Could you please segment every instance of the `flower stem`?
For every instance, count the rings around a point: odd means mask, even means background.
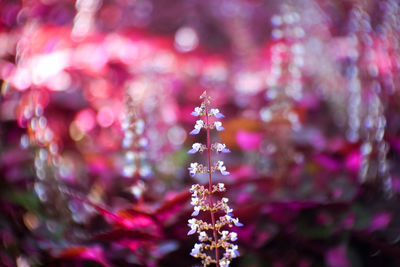
[[[209,193],[210,191],[209,200],[211,209],[210,209],[212,225],[213,227],[213,233],[215,244],[215,254],[216,266],[219,267],[219,255],[217,243],[218,241],[217,235],[217,231],[215,227],[215,219],[214,210],[213,212],[214,207],[212,195],[212,184],[211,163],[211,157],[210,136],[209,121],[208,110],[207,106],[206,104],[205,113],[206,111],[206,116],[207,144],[208,162],[209,182]]]

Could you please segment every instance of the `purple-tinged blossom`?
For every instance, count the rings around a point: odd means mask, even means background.
[[[141,119],[137,121],[136,120],[135,127],[136,134],[140,135],[143,134],[143,133],[145,129],[145,124],[143,120]]]
[[[203,145],[200,143],[195,143],[192,145],[192,149],[191,149],[186,153],[190,154],[194,154],[201,150]]]
[[[240,220],[237,218],[234,219],[233,217],[231,220],[234,224],[235,226],[240,227],[244,225],[238,221]]]
[[[229,231],[225,230],[221,232],[222,236],[221,235],[221,239],[225,239],[223,240],[228,239]]]
[[[232,152],[228,149],[227,149],[225,144],[217,143],[216,142],[213,146],[213,147],[219,155],[219,153],[229,153]]]
[[[201,207],[200,206],[196,206],[195,205],[194,210],[191,215],[192,216],[197,216],[199,213],[201,209]]]
[[[237,240],[237,233],[235,232],[231,232],[230,235],[230,240],[233,242]]]
[[[195,162],[196,163],[191,163],[190,167],[188,169],[189,171],[191,176],[193,177],[199,170],[199,164]]]
[[[197,196],[197,190],[196,190],[198,186],[197,184],[193,185],[192,185],[190,190],[189,191],[195,196]]]
[[[191,205],[198,205],[200,201],[199,198],[195,195],[193,195],[191,199]]]
[[[198,226],[197,221],[196,223],[196,219],[192,218],[193,219],[189,219],[188,222],[188,226],[192,228],[191,229],[187,234],[187,235],[191,235],[195,233],[196,233]]]
[[[235,258],[241,255],[239,254],[238,250],[238,246],[236,245],[232,245],[232,247],[231,248],[227,248],[226,251],[226,255],[227,253],[228,257],[233,258]]]
[[[222,175],[228,175],[231,173],[227,171],[226,170],[226,166],[225,168],[224,163],[223,161],[219,161],[217,162],[217,166],[216,168],[220,171]]]
[[[218,189],[221,193],[222,192],[226,190],[225,187],[224,183],[218,183]]]
[[[228,206],[226,207],[226,211],[225,211],[227,215],[232,216],[233,216],[233,209]]]
[[[201,107],[196,107],[192,113],[190,114],[193,116],[200,116],[202,114],[203,110]]]
[[[229,231],[225,230],[221,232],[222,236],[221,237],[222,240],[229,240],[229,238],[232,242],[237,240],[237,233],[235,232],[230,232],[229,234]]]
[[[199,240],[200,242],[204,242],[204,241],[208,240],[209,237],[208,236],[206,232],[204,231],[203,231],[199,233]]]
[[[190,135],[194,135],[199,133],[200,131],[204,126],[204,122],[201,120],[197,120],[193,130],[190,133]]]
[[[230,262],[231,261],[226,258],[222,258],[224,259],[221,259],[219,263],[220,265],[220,267],[229,267]]]
[[[223,127],[221,122],[220,121],[216,121],[215,120],[214,125],[217,131],[222,131],[226,129]]]
[[[200,243],[196,243],[194,246],[194,247],[191,252],[190,255],[194,257],[199,257],[201,253],[200,250],[201,249],[203,245]]]
[[[221,113],[220,113],[218,109],[211,109],[209,114],[212,116],[213,115],[216,117],[214,118],[220,119],[226,117]]]

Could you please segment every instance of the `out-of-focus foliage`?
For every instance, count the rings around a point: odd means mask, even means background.
[[[400,214],[397,201],[400,188],[399,154],[400,150],[400,4],[398,0],[339,1],[181,0],[177,1],[33,0],[33,1],[0,1],[0,76],[1,82],[0,123],[0,266],[189,266],[199,263],[189,255],[196,238],[187,237],[187,222],[191,213],[189,189],[192,183],[206,184],[207,177],[191,178],[186,168],[194,156],[185,154],[193,142],[187,135],[195,122],[190,114],[198,103],[198,97],[206,88],[221,112],[227,115],[220,138],[233,153],[222,156],[231,173],[230,177],[215,176],[215,182],[225,182],[231,206],[245,226],[237,229],[240,256],[231,266],[400,266]]]

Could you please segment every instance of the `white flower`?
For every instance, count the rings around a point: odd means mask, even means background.
[[[121,126],[122,130],[128,130],[129,126],[130,126],[130,122],[129,118],[125,118],[122,123]]]
[[[141,120],[136,121],[135,125],[135,129],[137,134],[140,135],[144,132],[145,126],[145,125],[144,121],[140,119]]]
[[[216,118],[221,119],[219,118],[224,118],[225,116],[221,113],[220,113],[218,109],[211,109],[210,111],[210,115],[214,115]]]
[[[191,201],[191,205],[198,205],[199,203],[199,198],[196,196],[192,196]]]
[[[199,133],[202,127],[203,129],[204,125],[204,122],[201,120],[197,120],[193,130],[188,134],[194,135]]]
[[[194,209],[193,214],[192,212],[191,216],[197,216],[199,213],[201,209],[201,207],[199,206],[195,206]]]
[[[190,190],[189,190],[192,194],[193,196],[197,196],[197,185],[192,185]]]
[[[200,231],[199,237],[199,241],[203,242],[207,240],[208,238],[208,234],[207,236],[206,232],[202,231],[201,233]]]
[[[226,172],[226,167],[224,166],[224,162],[222,161],[218,161],[217,164],[217,168],[221,173],[223,175],[228,175],[230,174],[227,170]]]
[[[136,156],[136,154],[132,151],[128,151],[127,153],[126,151],[125,158],[127,162],[133,162],[135,160]]]
[[[228,214],[226,215],[225,216],[226,221],[231,222],[236,226],[238,226],[239,227],[244,225],[238,221],[240,220],[237,218],[232,218],[231,215]]]
[[[125,132],[125,134],[124,138],[122,142],[122,147],[126,149],[127,148],[131,147],[131,146],[133,142],[133,135],[132,131],[129,131],[129,130]]]
[[[148,142],[147,138],[143,137],[141,137],[138,142],[138,143],[141,147],[146,148],[148,146]]]
[[[191,114],[193,116],[197,116],[201,115],[202,111],[202,108],[198,107],[197,106]]]
[[[215,120],[214,125],[217,131],[223,131],[224,129],[224,127],[223,127],[221,122],[217,121],[216,122]]]
[[[217,143],[216,142],[214,146],[218,154],[219,153],[229,153],[232,152],[228,149],[227,149],[225,144]]]
[[[228,238],[229,233],[230,232],[225,230],[221,232],[222,234],[221,240],[222,238],[223,240]]]
[[[192,145],[192,149],[191,149],[186,153],[190,154],[193,154],[199,151],[202,146],[202,144],[200,143],[195,143]]]
[[[143,164],[139,170],[140,175],[144,178],[147,177],[151,177],[153,174],[153,172],[151,168],[148,164],[144,164],[144,166]]]
[[[233,209],[231,208],[227,205],[226,206],[226,210],[225,211],[229,216],[233,216]]]
[[[202,248],[202,244],[200,243],[196,243],[190,254],[191,256],[196,257],[200,256],[200,252],[201,254],[200,249]]]
[[[190,175],[193,176],[199,171],[199,165],[196,161],[195,163],[191,163],[190,167],[187,169],[190,171]]]
[[[193,218],[191,219],[188,220],[188,223],[189,221],[188,226],[192,228],[191,229],[187,234],[188,235],[194,234],[197,230],[198,226],[196,219]]]
[[[237,240],[237,233],[235,232],[231,232],[230,235],[230,239],[232,242]]]
[[[231,220],[234,224],[234,225],[239,227],[242,226],[244,225],[238,221],[240,220],[237,218],[236,219],[232,218]]]
[[[232,245],[232,247],[231,248],[227,248],[226,250],[226,254],[227,254],[229,258],[235,258],[241,255],[239,254],[238,250],[238,246],[236,245]]]
[[[230,261],[228,259],[224,258],[222,259],[221,259],[219,263],[220,263],[220,267],[229,267]]]
[[[135,185],[131,186],[131,188],[130,189],[132,194],[137,198],[139,198],[142,194],[145,189],[145,185],[143,181],[141,180],[139,180]]]
[[[230,239],[232,241],[236,241],[237,239],[237,233],[235,232],[228,233],[230,232],[225,230],[221,232],[222,236],[221,239],[225,240],[226,239]]]
[[[228,203],[229,199],[225,197],[223,197],[222,200],[222,202],[227,203]]]
[[[218,183],[218,190],[221,192],[225,191],[225,188],[224,183]]]

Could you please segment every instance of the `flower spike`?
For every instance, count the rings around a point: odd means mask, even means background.
[[[209,117],[214,116],[217,120],[225,117],[218,109],[209,107],[211,98],[205,91],[199,98],[203,100],[200,107],[196,107],[191,115],[198,117],[204,117],[204,120],[198,119],[190,134],[198,134],[203,127],[207,132],[207,144],[194,143],[191,149],[186,153],[191,154],[207,151],[208,166],[204,166],[196,162],[190,164],[188,169],[191,176],[202,173],[207,173],[209,176],[209,181],[208,188],[202,185],[196,184],[189,189],[192,194],[191,203],[194,207],[191,217],[196,217],[202,212],[209,211],[211,216],[211,223],[194,218],[188,219],[188,225],[190,228],[188,235],[197,233],[200,243],[196,243],[189,255],[201,259],[204,266],[208,266],[214,264],[218,267],[222,267],[229,266],[232,260],[240,255],[238,251],[238,246],[232,243],[238,239],[237,233],[228,231],[227,227],[242,226],[238,218],[234,218],[233,209],[228,205],[229,199],[225,197],[217,200],[213,194],[226,191],[225,183],[212,184],[212,173],[219,171],[223,176],[231,174],[226,169],[223,161],[218,161],[211,167],[211,152],[214,151],[218,154],[231,152],[224,143],[216,143],[210,144],[210,130],[215,129],[219,131],[225,130],[220,121],[209,122]],[[216,212],[226,214],[216,219]],[[223,253],[221,258],[219,252]]]

